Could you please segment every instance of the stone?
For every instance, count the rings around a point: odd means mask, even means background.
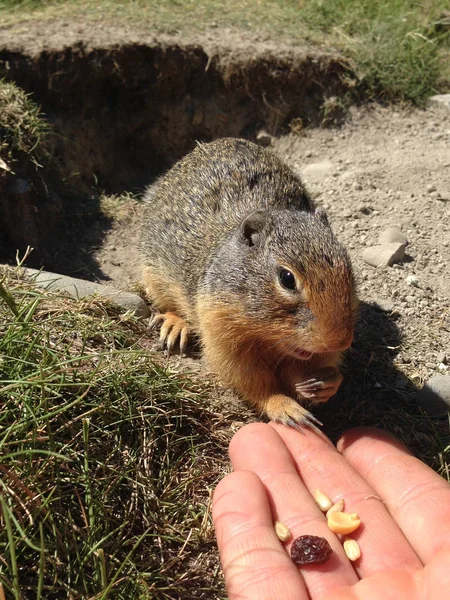
[[[303,167],[302,171],[302,175],[307,178],[320,180],[328,176],[331,176],[335,169],[334,164],[329,161],[322,161],[324,162],[312,163]]]
[[[419,287],[419,280],[417,276],[413,274],[411,274],[406,277],[406,283],[411,286],[415,287]]]
[[[444,415],[450,408],[450,375],[437,374],[431,377],[425,384],[418,394],[417,401],[420,406],[431,416]]]
[[[393,311],[395,307],[395,305],[394,301],[389,298],[379,298],[375,300],[372,300],[372,304],[378,311],[389,313]]]
[[[82,298],[96,294],[127,310],[133,311],[136,317],[145,318],[149,316],[150,312],[144,300],[136,294],[120,290],[114,287],[54,273],[28,268],[23,268],[25,275],[33,281],[37,286],[50,290],[56,290],[64,292],[75,298]]]
[[[446,353],[448,352],[442,351],[444,352],[439,352],[437,355],[437,361],[438,363],[442,363],[445,365],[447,365],[448,364],[449,354]]]
[[[405,245],[398,243],[391,243],[389,244],[379,245],[366,248],[362,254],[363,261],[375,267],[379,267],[392,266],[394,263],[403,261],[405,254]]]
[[[408,240],[401,231],[393,227],[390,227],[380,233],[378,240],[379,244],[383,244],[398,243],[406,245],[408,244]]]
[[[429,103],[432,105],[442,107],[447,109],[450,110],[450,94],[439,94],[437,95],[431,96],[429,99]]]

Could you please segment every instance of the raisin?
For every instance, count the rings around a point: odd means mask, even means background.
[[[332,552],[332,549],[328,541],[324,538],[311,535],[302,535],[294,540],[291,547],[291,558],[296,565],[301,565],[313,563],[316,564],[321,564],[327,561]]]

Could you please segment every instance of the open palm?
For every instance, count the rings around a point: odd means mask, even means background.
[[[256,423],[242,428],[234,437],[230,446],[230,455],[234,471],[220,482],[214,494],[213,514],[220,553],[230,600],[353,600],[388,600],[393,599],[430,600],[450,598],[450,487],[446,481],[409,453],[403,445],[386,434],[373,430],[351,430],[341,439],[337,449],[326,439],[309,430],[301,433],[281,425]],[[328,528],[325,517],[311,497],[317,487],[334,501],[345,498],[347,512],[358,512],[363,525],[351,536],[359,542],[362,557],[353,564],[347,559],[340,540]],[[288,555],[289,544],[282,544],[275,535],[274,520],[282,521],[292,532],[292,539],[305,534],[316,535],[327,538],[334,552],[325,564],[296,567]]]

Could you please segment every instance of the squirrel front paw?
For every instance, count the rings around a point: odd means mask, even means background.
[[[317,426],[321,426],[323,424],[306,409],[292,398],[281,394],[277,394],[269,397],[265,403],[264,409],[268,417],[272,420],[294,428],[298,430],[307,427],[319,431]]]
[[[337,393],[343,378],[342,375],[336,367],[323,367],[313,372],[306,381],[296,384],[295,388],[300,397],[306,400],[314,402],[325,402],[331,397]]]
[[[184,319],[171,312],[155,315],[150,322],[149,329],[153,329],[161,322],[161,326],[159,340],[162,349],[166,348],[169,356],[178,339],[179,343],[180,354],[183,355],[185,353],[188,341],[189,329]]]

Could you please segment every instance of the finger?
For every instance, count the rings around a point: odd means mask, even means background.
[[[352,564],[360,578],[366,577],[380,570],[390,568],[394,565],[412,572],[423,566],[411,546],[383,503],[379,499],[378,494],[364,478],[339,454],[331,443],[325,444],[322,439],[308,431],[302,438],[286,428],[281,428],[274,424],[272,426],[279,432],[293,457],[301,478],[312,495],[318,487],[335,502],[343,498],[345,502],[345,512],[356,513],[360,516],[362,525],[349,536],[357,541],[360,546],[362,557]]]
[[[226,582],[229,600],[253,600],[260,597],[269,600],[307,600],[307,594],[300,574],[286,553],[276,535],[274,528],[274,521],[266,494],[262,483],[254,473],[237,471],[227,476],[220,482],[215,491],[212,511],[220,554]]]
[[[380,431],[364,429],[347,432],[339,442],[339,449],[345,458],[366,480],[383,500],[387,508],[421,559],[425,563],[444,547],[450,548],[450,486],[445,480],[415,457],[399,442],[386,433]]]
[[[295,465],[289,452],[279,435],[271,426],[260,423],[256,423],[242,428],[234,437],[230,445],[230,455],[234,469],[254,471],[261,480],[266,488],[275,518],[287,525],[293,536],[290,541],[301,535],[316,535],[327,539],[333,549],[333,553],[328,561],[321,565],[311,565],[300,568],[311,599],[338,586],[349,585],[357,581],[357,577],[347,558],[340,542],[327,526],[325,518],[299,477]],[[307,433],[293,432],[300,438],[306,437]],[[321,441],[326,446],[328,441]],[[281,429],[288,429],[282,425]]]

